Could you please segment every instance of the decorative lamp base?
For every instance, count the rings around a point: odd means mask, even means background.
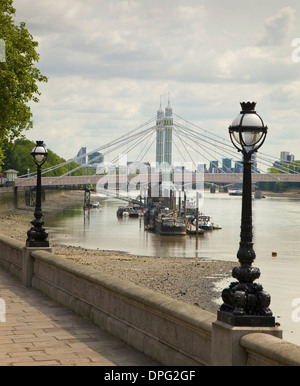
[[[275,317],[273,316],[247,315],[239,316],[234,315],[233,313],[221,311],[218,311],[217,318],[217,320],[228,324],[233,326],[246,327],[275,327]]]
[[[47,241],[28,241],[27,239],[26,243],[26,247],[33,247],[38,248],[49,247],[49,241],[45,240]]]
[[[45,223],[40,219],[36,219],[31,222],[34,226],[27,233],[26,246],[29,247],[33,247],[38,248],[43,247],[49,247],[48,234],[42,226]]]

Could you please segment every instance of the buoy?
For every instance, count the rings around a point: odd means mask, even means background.
[[[277,252],[273,251],[272,254],[272,256],[275,256],[273,257],[277,256]]]

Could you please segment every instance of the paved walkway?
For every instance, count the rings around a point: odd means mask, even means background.
[[[35,289],[25,287],[15,278],[0,267],[0,366],[115,366],[154,366],[159,365],[105,332],[87,320],[75,314],[71,311],[53,301]]]

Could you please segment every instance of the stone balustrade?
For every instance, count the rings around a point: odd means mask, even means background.
[[[147,289],[119,279],[55,255],[51,253],[51,248],[40,249],[26,248],[19,242],[0,234],[0,266],[21,280],[28,287],[32,286],[66,307],[88,319],[100,327],[133,347],[166,366],[181,366],[242,365],[247,366],[267,365],[276,366],[281,365],[300,366],[300,347],[285,341],[277,337],[278,333],[271,333],[254,328],[248,331],[235,333],[235,328],[228,328],[230,335],[222,336],[222,330],[216,321],[216,315],[183,302],[168,297]],[[235,337],[228,348],[222,344],[233,332]],[[221,347],[224,354],[220,355]]]

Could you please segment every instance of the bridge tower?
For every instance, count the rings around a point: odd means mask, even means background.
[[[172,162],[172,135],[173,125],[172,108],[170,104],[170,93],[169,95],[168,101],[168,105],[165,110],[164,128],[165,126],[164,135],[164,162],[169,164],[170,166]]]
[[[165,109],[165,112],[162,108],[161,101],[160,106],[157,112],[156,129],[156,161],[160,166],[164,162],[171,166],[172,160],[172,137],[173,123],[172,108],[170,104],[170,95],[168,101],[168,105]]]
[[[168,100],[168,105],[165,109],[165,112],[162,108],[161,101],[160,102],[160,107],[157,112],[156,129],[156,163],[160,170],[162,178],[160,188],[160,197],[170,198],[171,188],[172,174],[171,170],[172,156],[172,139],[173,123],[172,108],[170,104],[170,94]]]
[[[164,154],[164,111],[162,108],[161,102],[160,101],[160,106],[157,112],[156,129],[156,162],[159,166],[163,162]]]

